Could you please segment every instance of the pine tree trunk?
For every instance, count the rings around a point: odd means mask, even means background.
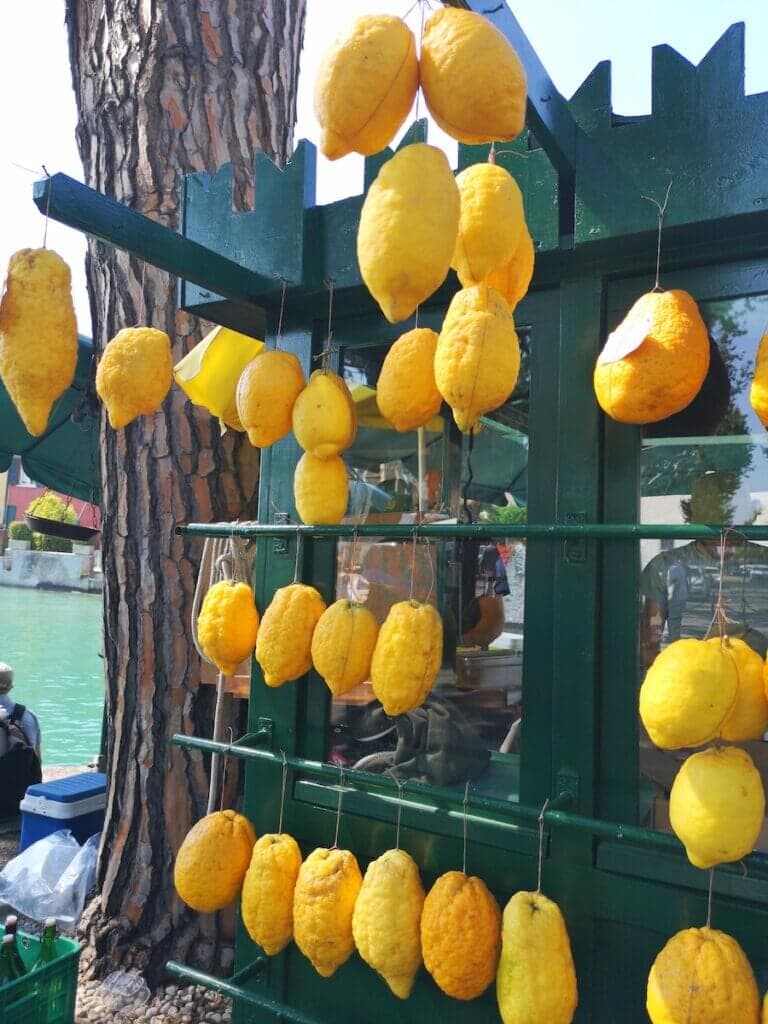
[[[218,426],[174,387],[161,412],[114,433],[102,420],[103,542],[109,777],[107,814],[98,867],[98,895],[83,919],[90,975],[133,963],[155,982],[169,956],[209,969],[227,965],[225,922],[191,912],[176,898],[171,879],[175,853],[191,824],[205,813],[208,779],[201,756],[170,746],[175,732],[210,734],[212,687],[199,688],[199,661],[190,636],[190,611],[201,546],[174,536],[176,524],[253,515],[258,471],[256,452],[238,435],[219,436]],[[260,150],[282,164],[291,150],[306,0],[67,0],[67,22],[73,80],[79,112],[77,136],[87,184],[174,229],[178,223],[181,174],[234,164],[236,209],[250,201],[253,154]],[[87,268],[95,343],[99,351],[120,327],[144,322],[169,332],[176,361],[201,337],[198,323],[175,309],[176,280],[98,242],[90,241]]]

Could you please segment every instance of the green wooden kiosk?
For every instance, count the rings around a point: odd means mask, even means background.
[[[331,600],[352,576],[370,592],[431,588],[451,629],[436,696],[470,728],[452,757],[419,760],[419,779],[402,784],[365,767],[363,746],[392,755],[394,733],[375,741],[377,721],[371,702],[334,702],[317,676],[271,691],[254,663],[247,735],[231,746],[178,736],[180,745],[224,752],[246,762],[244,808],[259,833],[277,829],[283,759],[289,768],[284,824],[306,850],[332,844],[343,787],[339,844],[355,852],[362,866],[393,845],[398,818],[401,844],[418,860],[426,886],[445,870],[461,868],[466,824],[468,872],[483,877],[503,905],[515,890],[535,887],[543,805],[543,891],[559,903],[567,920],[578,973],[580,1024],[639,1024],[645,1020],[645,982],[654,957],[672,933],[707,920],[709,873],[695,870],[665,823],[664,765],[644,764],[636,698],[643,671],[640,635],[643,564],[680,541],[718,540],[729,524],[739,528],[745,615],[759,632],[768,602],[768,584],[753,565],[768,534],[760,518],[760,474],[768,482],[765,434],[747,405],[748,378],[768,306],[768,94],[744,96],[744,25],[732,25],[696,68],[666,45],[654,48],[652,114],[622,118],[611,111],[611,64],[599,63],[569,102],[560,96],[505,3],[463,0],[506,32],[527,66],[530,90],[527,132],[497,155],[522,188],[537,259],[533,286],[515,313],[525,358],[517,391],[469,445],[444,414],[421,442],[365,420],[346,460],[361,495],[356,517],[337,527],[298,527],[291,480],[300,449],[291,436],[262,453],[258,525],[189,524],[188,537],[237,535],[258,539],[254,585],[259,608],[298,573]],[[362,194],[322,207],[314,200],[315,148],[303,141],[285,171],[257,156],[254,211],[232,214],[230,169],[186,177],[182,234],[174,234],[59,174],[36,186],[36,202],[53,217],[180,275],[180,305],[193,313],[274,342],[283,282],[286,286],[283,347],[296,353],[307,372],[327,344],[329,285],[334,289],[331,364],[355,388],[373,388],[385,349],[410,323],[393,327],[384,320],[362,283],[354,253]],[[658,214],[643,196],[662,201],[672,181],[662,240],[661,285],[685,288],[697,299],[729,378],[728,423],[706,429],[671,421],[646,431],[605,420],[593,398],[592,369],[604,341],[635,299],[654,285]],[[493,990],[469,1004],[448,999],[422,970],[409,1001],[401,1003],[355,954],[330,980],[322,980],[295,947],[267,960],[240,929],[235,975],[226,982],[173,963],[173,974],[235,996],[237,1024],[275,1020],[353,1024],[420,1020],[485,1024],[499,1019]],[[513,579],[505,651],[456,652],[456,626],[467,554],[492,540],[526,560]],[[764,991],[768,985],[768,854],[757,851],[742,865],[723,866],[714,874],[712,923],[741,941]],[[724,478],[723,521],[690,522],[680,512],[700,475]],[[438,329],[457,282],[453,275],[420,311],[420,324]],[[707,618],[712,582],[704,572],[689,596],[692,636]],[[412,483],[420,456],[432,482],[421,517]],[[459,147],[459,168],[487,159],[487,147]],[[365,189],[391,154],[387,151],[365,161]],[[507,509],[505,493],[515,498],[516,523],[479,512]],[[519,743],[504,743],[523,704]],[[425,137],[426,122],[415,123],[402,144]],[[485,749],[480,767],[465,752]]]

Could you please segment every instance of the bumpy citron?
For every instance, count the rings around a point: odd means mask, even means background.
[[[523,234],[526,229],[522,194],[516,180],[502,166],[489,162],[473,164],[458,174],[456,180],[460,195],[460,218],[452,265],[464,287],[481,283],[491,271],[502,267],[513,259]]]
[[[738,674],[734,658],[727,648],[701,640],[687,638],[673,642],[658,655],[649,669],[640,690],[639,706],[641,719],[653,743],[664,750],[699,746],[717,737],[735,702],[738,688]]]
[[[295,887],[302,860],[300,849],[294,838],[284,833],[263,835],[255,844],[242,887],[241,906],[243,921],[250,937],[257,944],[270,956],[276,955],[286,947],[293,937],[293,904]]]
[[[763,823],[765,808],[765,796],[760,775],[748,753],[737,747],[709,748],[688,757],[679,770],[671,789],[669,806],[670,822],[675,833],[685,847],[689,859],[694,866],[704,869],[720,864],[739,860],[752,851]]]
[[[316,970],[322,977],[329,978],[352,954],[354,947],[352,928],[353,911],[362,883],[362,876],[354,854],[346,850],[318,848],[310,854],[300,868],[294,894],[294,939],[301,952],[310,960]]]
[[[482,415],[502,405],[509,397],[516,385],[520,367],[520,350],[511,310],[500,294],[494,289],[483,284],[458,291],[450,303],[439,337],[435,358],[435,377],[438,389],[452,409],[457,426],[464,434],[473,429]]]
[[[761,739],[768,728],[768,704],[764,684],[765,662],[756,651],[740,638],[727,638],[721,641],[720,637],[713,637],[708,642],[714,645],[723,644],[733,657],[736,665],[738,680],[736,699],[720,730],[720,738],[733,742]]]
[[[533,274],[535,259],[534,242],[525,226],[512,259],[501,267],[490,272],[485,279],[485,283],[499,291],[513,310],[527,293]]]
[[[206,656],[215,664],[223,675],[232,676],[240,663],[252,654],[256,643],[259,624],[259,617],[251,588],[245,583],[225,580],[215,584],[208,590],[203,601],[197,623],[197,628],[199,643]]]
[[[192,909],[202,912],[211,912],[222,909],[232,903],[240,891],[250,860],[256,836],[251,824],[246,818],[231,809],[206,815],[191,828],[178,851],[174,868],[174,885],[179,896]]]
[[[761,1024],[768,1024],[768,992],[763,1000],[762,1009],[761,1020]]]
[[[217,326],[196,345],[174,367],[174,379],[194,404],[203,406],[225,426],[240,432],[244,429],[237,412],[236,401],[237,384],[246,365],[259,354],[264,343],[227,327]]]
[[[402,19],[389,15],[366,15],[355,19],[337,36],[323,54],[315,81],[314,98],[315,112],[321,127],[320,149],[327,158],[336,159],[353,151],[368,156],[377,153],[388,145],[407,116],[416,94],[419,80],[418,62],[413,34]]]
[[[558,906],[539,892],[521,892],[511,897],[504,910],[502,924],[502,946],[496,981],[498,1005],[503,1024],[571,1024],[578,1001],[577,983],[569,938],[562,914]]]
[[[378,634],[378,623],[369,608],[346,599],[341,599],[329,606],[319,619],[312,638],[311,653],[314,666],[335,696],[342,695],[367,680],[370,673],[371,661]]]
[[[613,419],[624,423],[645,424],[662,420],[686,407],[700,391],[709,367],[710,349],[707,330],[695,300],[684,290],[645,293],[634,304],[610,338],[598,359],[594,373],[594,389],[601,408]],[[619,359],[613,357],[626,351]]]
[[[362,208],[357,237],[357,256],[363,280],[387,319],[393,323],[404,320],[442,284],[449,270],[458,230],[460,203],[458,189],[447,159],[441,150],[423,143],[405,146],[385,163],[368,191]]]
[[[494,979],[499,958],[501,913],[495,898],[481,879],[451,870],[438,878],[425,898],[421,921],[422,952],[425,966],[443,992],[453,998],[464,1000],[474,999],[483,993]]]
[[[163,331],[146,326],[121,329],[104,349],[98,364],[96,375],[96,390],[106,407],[110,424],[114,430],[123,428],[139,416],[151,414],[159,410],[171,387],[173,371],[170,337]]]
[[[377,382],[376,400],[379,411],[398,431],[402,432],[416,429],[427,424],[438,413],[442,400],[435,381],[434,359],[438,338],[437,332],[427,328],[416,328],[401,335],[389,349],[382,365]]]
[[[481,15],[454,7],[437,9],[427,21],[423,37],[420,64],[421,84],[429,111],[442,129],[458,141],[471,144],[514,139],[524,128],[527,90],[526,75],[521,61],[503,34]]]
[[[768,426],[768,332],[761,337],[756,356],[754,374],[750,389],[750,404],[764,426]]]
[[[319,592],[311,586],[295,583],[277,590],[264,614],[257,637],[255,656],[263,671],[265,683],[269,686],[276,687],[305,674],[311,667],[311,640],[316,625],[326,606]]]
[[[400,715],[412,710],[422,703],[433,686],[441,664],[443,632],[441,616],[432,605],[410,600],[396,603],[391,607],[379,632],[371,663],[371,679],[373,691],[387,715]]]
[[[353,918],[353,937],[361,958],[382,976],[393,993],[401,999],[407,999],[411,992],[416,975],[422,963],[420,929],[421,915],[425,896],[417,865],[409,854],[401,850],[389,850],[368,865],[355,906]]]
[[[71,294],[71,277],[69,267],[56,253],[48,249],[23,249],[11,256],[0,306],[0,376],[28,432],[36,437],[44,433],[54,403],[73,382],[77,362],[77,326]]]
[[[262,352],[246,365],[239,379],[236,392],[236,405],[238,418],[247,432],[250,443],[259,448],[268,447],[283,437],[291,430],[293,405],[306,384],[300,361],[293,353],[271,350]]]
[[[340,523],[346,512],[348,501],[348,480],[346,467],[342,458],[338,456],[320,458],[306,451],[297,464],[294,474],[294,499],[298,515],[303,523],[316,525]]]
[[[657,956],[651,968],[648,979],[646,1008],[652,1024],[758,1024],[760,1010],[758,989],[752,968],[738,942],[727,934],[710,928],[691,928],[677,933],[671,938]]]
[[[318,370],[312,374],[306,387],[297,398],[292,411],[292,425],[296,439],[304,450],[320,458],[327,458],[341,453],[353,443],[357,427],[355,406],[347,385],[339,375],[326,370]]]

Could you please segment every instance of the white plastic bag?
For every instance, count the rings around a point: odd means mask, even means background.
[[[48,917],[55,917],[60,925],[70,926],[76,924],[83,912],[86,896],[94,884],[99,840],[99,834],[93,836],[81,847],[70,830],[59,830],[34,843],[9,862],[0,874],[0,901],[9,905],[20,914],[38,921],[43,921]]]

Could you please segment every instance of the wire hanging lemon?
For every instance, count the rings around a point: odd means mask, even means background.
[[[198,639],[203,652],[217,667],[224,676],[230,677],[234,675],[238,665],[253,653],[258,633],[259,617],[251,589],[246,583],[226,580],[215,584],[208,590],[203,601],[197,624]]]
[[[11,256],[0,306],[0,376],[28,432],[38,437],[45,432],[53,405],[73,382],[77,361],[77,327],[71,293],[71,275],[68,265],[53,250],[43,249],[22,249]]]
[[[174,884],[179,897],[192,909],[202,912],[211,912],[222,909],[232,903],[238,895],[250,861],[256,835],[249,820],[232,810],[225,810],[206,815],[191,828],[178,851],[174,868]]]
[[[270,446],[291,431],[293,405],[306,384],[301,364],[293,353],[270,350],[263,351],[246,365],[238,381],[236,393],[236,408],[238,417],[252,445],[261,448]]]
[[[435,383],[434,360],[438,339],[437,332],[427,328],[416,328],[401,335],[388,350],[379,374],[376,391],[376,402],[381,415],[392,424],[397,431],[403,432],[426,426],[439,411],[443,399]]]
[[[374,694],[381,703],[386,714],[391,716],[403,714],[421,705],[433,686],[442,662],[443,626],[440,615],[432,605],[412,600],[392,604],[378,635],[371,663],[371,681]]]
[[[295,401],[292,412],[292,426],[297,442],[307,452],[321,459],[339,455],[354,442],[357,426],[355,405],[345,381],[338,375],[327,370],[318,370],[312,374],[307,385]]]
[[[482,283],[491,272],[504,266],[512,260],[526,230],[522,194],[516,181],[504,168],[494,163],[479,163],[470,166],[457,175],[456,180],[460,195],[460,213],[458,233],[451,266],[456,270],[462,286],[466,287]]]
[[[242,887],[241,910],[243,921],[250,937],[269,956],[277,955],[286,947],[293,937],[293,906],[295,886],[302,861],[301,853],[295,839],[287,833],[263,835],[255,844]]]
[[[340,599],[327,608],[320,618],[312,636],[311,654],[314,667],[324,680],[333,695],[339,696],[366,681],[369,677],[372,657],[378,634],[378,624],[372,612],[364,606],[346,599]]]
[[[298,582],[278,589],[263,616],[256,643],[255,657],[262,669],[265,683],[271,687],[278,687],[307,673],[312,666],[311,653],[311,644],[313,632],[326,606],[319,592],[313,587]]]

